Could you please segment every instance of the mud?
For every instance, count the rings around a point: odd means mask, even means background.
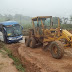
[[[14,64],[12,63],[14,63],[12,59],[8,57],[8,56],[5,51],[1,50],[3,52],[0,52],[0,72],[19,72],[16,68]]]
[[[65,51],[64,55],[62,59],[56,59],[52,58],[52,57],[49,51],[46,52],[42,50],[42,47],[37,47],[39,48],[32,49],[28,47],[26,47],[24,43],[17,43],[15,44],[11,44],[6,46],[11,49],[14,55],[19,57],[20,58],[23,65],[26,69],[26,71],[24,72],[72,72],[72,49],[70,48],[65,49]]]

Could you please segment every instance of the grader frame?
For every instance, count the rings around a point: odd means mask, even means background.
[[[44,45],[42,46],[48,46],[50,49],[51,53],[53,57],[59,59],[60,57],[61,59],[64,53],[64,46],[71,46],[72,48],[72,34],[65,29],[66,30],[61,30],[60,27],[60,20],[58,17],[58,26],[55,30],[53,27],[53,23],[52,16],[40,16],[32,18],[33,29],[30,29],[29,32],[29,38],[27,38],[25,39],[26,43],[25,41],[26,45],[26,46],[30,46],[32,48],[36,47],[36,44],[41,43]],[[44,28],[46,27],[44,26],[48,27],[46,25],[45,24],[45,20],[49,18],[50,20],[50,27],[49,25],[48,28]],[[36,21],[36,26],[35,24]],[[41,34],[40,32],[41,30]]]

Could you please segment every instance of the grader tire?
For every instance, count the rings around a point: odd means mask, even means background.
[[[36,48],[36,41],[32,36],[30,39],[30,45],[28,45],[32,48]]]
[[[25,43],[26,47],[29,47],[29,40],[30,40],[27,36],[25,39]]]
[[[64,49],[63,44],[59,41],[53,41],[50,46],[50,49],[51,53],[54,58],[59,59],[63,57],[64,53]]]

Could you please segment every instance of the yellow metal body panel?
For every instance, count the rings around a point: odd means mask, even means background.
[[[53,16],[38,16],[31,19],[34,20],[38,18],[51,18]]]

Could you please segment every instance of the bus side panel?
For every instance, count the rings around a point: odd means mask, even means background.
[[[3,41],[4,41],[3,33],[1,31],[0,33],[0,40]]]

